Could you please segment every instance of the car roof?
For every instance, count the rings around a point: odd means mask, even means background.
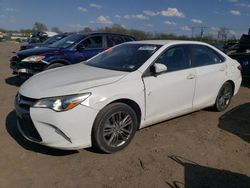
[[[181,44],[196,44],[209,45],[206,43],[197,41],[193,41],[177,40],[144,40],[140,41],[136,41],[130,42],[128,43],[141,44],[145,44],[160,45]]]
[[[87,33],[72,33],[67,36],[73,35],[77,35],[82,37],[83,38],[90,36],[103,35],[116,35],[122,37],[127,37],[131,39],[131,41],[135,41],[136,39],[136,38],[130,35],[116,33],[102,32],[91,32]],[[127,40],[123,41],[126,42],[126,41]]]
[[[85,32],[87,33],[81,32],[77,32],[79,33],[73,33],[71,34],[85,35],[83,36],[96,35],[113,35],[126,36],[134,38],[133,36],[129,35],[116,33],[108,32]]]

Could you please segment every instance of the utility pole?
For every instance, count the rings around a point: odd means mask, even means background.
[[[207,28],[209,28],[204,26],[202,27],[201,28],[200,38],[202,39],[204,35],[206,27]]]
[[[194,38],[194,31],[195,27],[191,27],[192,31],[192,38]]]

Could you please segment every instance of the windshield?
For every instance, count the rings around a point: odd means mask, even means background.
[[[55,35],[57,36],[53,36],[44,41],[43,43],[49,45],[49,44],[53,44],[55,42],[60,40],[66,36],[62,35]]]
[[[64,38],[50,45],[49,47],[63,48],[67,48],[77,43],[84,38],[84,35],[76,34],[72,35],[71,35]]]
[[[161,47],[160,45],[142,44],[123,44],[116,47],[112,48],[109,49],[97,56],[89,60],[86,64],[92,66],[107,69],[122,71],[131,72],[136,70],[147,60]]]

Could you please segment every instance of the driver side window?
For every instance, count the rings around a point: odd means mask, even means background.
[[[167,69],[167,72],[181,70],[189,67],[189,62],[190,62],[189,58],[189,54],[188,47],[186,46],[177,46],[166,50],[158,59],[157,59],[155,63],[158,63],[166,65]]]
[[[86,48],[90,49],[91,48],[102,48],[103,44],[102,46],[103,42],[102,41],[102,36],[94,36],[96,37],[91,37],[87,39],[82,42],[81,41],[81,45],[82,45]]]

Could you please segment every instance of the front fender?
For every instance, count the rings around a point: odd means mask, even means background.
[[[141,110],[141,118],[143,121],[145,114],[145,103],[144,86],[142,81],[140,77],[137,78],[139,79],[134,79],[129,81],[125,81],[121,80],[111,84],[95,87],[97,88],[91,88],[87,90],[82,91],[81,93],[86,92],[91,92],[92,94],[87,100],[83,102],[83,104],[92,108],[99,111],[109,104],[115,101],[123,99],[127,99],[137,103],[137,104]]]

